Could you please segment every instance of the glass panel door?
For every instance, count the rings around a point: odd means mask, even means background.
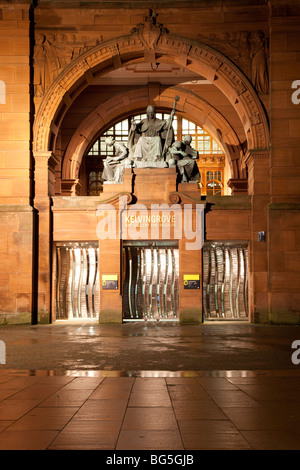
[[[137,245],[124,244],[123,249],[124,276],[123,289],[123,317],[125,321],[134,320],[174,320],[178,319],[179,302],[179,254],[177,245],[166,245],[157,242],[153,243],[144,242]]]
[[[65,243],[57,244],[56,249],[55,297],[56,319],[95,319],[99,317],[99,297],[100,293],[99,284],[99,268],[98,264],[99,256],[99,252],[98,243],[83,242],[79,243]]]
[[[247,243],[225,242],[206,242],[203,248],[203,303],[204,319],[211,320],[245,320],[249,318],[248,299],[248,254]]]

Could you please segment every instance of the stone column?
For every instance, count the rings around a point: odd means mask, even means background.
[[[202,247],[194,250],[187,250],[186,246],[189,240],[183,239],[179,240],[179,319],[181,324],[193,323],[198,324],[203,322],[202,314]],[[192,276],[199,275],[199,288],[191,290],[185,288],[185,275]],[[193,213],[193,217],[195,217],[195,206],[191,210]]]
[[[121,283],[121,242],[119,232],[119,215],[118,202],[115,207],[113,204],[108,204],[108,208],[102,212],[97,214],[97,235],[100,236],[99,243],[99,270],[100,292],[100,305],[99,322],[104,324],[107,323],[122,323],[122,306]],[[116,276],[118,283],[117,289],[107,289],[105,277]],[[103,219],[111,222],[106,226],[107,230],[112,230],[106,232],[106,238],[101,238],[103,234],[100,228],[101,223],[103,223]]]
[[[249,150],[246,155],[245,160],[248,170],[248,193],[251,197],[251,236],[249,250],[249,295],[250,321],[259,322],[267,322],[269,319],[268,314],[269,310],[268,303],[268,273],[269,269],[268,256],[268,207],[270,198],[269,165],[269,150]]]
[[[55,167],[58,161],[54,154],[48,151],[34,153],[35,165],[35,189],[34,206],[37,212],[36,237],[37,242],[36,251],[36,273],[37,295],[37,321],[40,323],[47,323],[51,321],[51,289],[52,267],[52,226],[51,203],[51,198],[54,194],[55,186]]]

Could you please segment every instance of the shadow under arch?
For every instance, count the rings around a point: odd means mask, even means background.
[[[89,114],[80,124],[73,135],[66,149],[62,165],[62,180],[74,180],[78,178],[79,169],[83,158],[89,146],[98,134],[118,119],[125,118],[132,113],[144,112],[149,103],[150,98],[148,87],[138,88],[138,93],[134,90],[118,94],[100,105]],[[180,100],[177,103],[177,112],[183,116],[196,122],[209,132],[222,148],[227,158],[232,178],[239,178],[243,176],[243,171],[241,167],[241,158],[243,155],[243,148],[234,130],[225,118],[214,108],[203,99],[194,93],[177,86],[174,86],[158,92],[157,96],[151,99],[151,103],[158,108],[171,109],[176,95],[180,96]],[[120,116],[120,110],[122,110],[122,116]]]
[[[38,109],[34,123],[33,152],[53,151],[60,125],[65,114],[78,95],[97,78],[110,71],[138,61],[145,61],[145,47],[136,34],[132,34],[113,39],[97,45],[81,55],[65,68],[49,87]],[[163,34],[155,47],[155,54],[158,60],[179,64],[211,81],[218,89],[225,94],[235,109],[241,121],[246,136],[248,149],[265,149],[269,147],[269,129],[265,111],[253,86],[241,71],[225,56],[212,48],[200,42],[170,34]]]

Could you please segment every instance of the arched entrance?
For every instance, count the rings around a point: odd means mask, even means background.
[[[97,78],[114,69],[120,68],[127,64],[152,60],[147,57],[147,47],[137,37],[135,33],[98,45],[82,55],[67,66],[50,86],[38,110],[34,125],[34,152],[51,151],[55,148],[55,142],[60,124],[68,108],[80,93]],[[152,51],[156,60],[181,64],[209,80],[226,95],[239,115],[247,137],[248,149],[268,148],[269,144],[269,135],[268,126],[264,110],[254,89],[248,80],[238,68],[224,56],[205,44],[169,34],[163,34]]]
[[[241,145],[230,125],[214,110],[202,100],[185,91],[184,98],[180,103],[179,109],[182,113],[191,114],[196,110],[202,110],[205,123],[228,148],[228,155],[232,169],[232,179],[239,179],[243,174],[243,157],[254,149],[266,152],[269,144],[269,132],[264,110],[253,87],[241,71],[224,56],[215,50],[204,44],[170,34],[155,25],[152,39],[149,44],[142,34],[143,24],[130,34],[98,45],[84,53],[65,68],[49,87],[39,107],[34,124],[33,152],[35,159],[35,206],[38,210],[42,229],[39,233],[40,246],[39,253],[39,287],[45,294],[46,300],[40,310],[50,314],[51,306],[51,256],[48,251],[51,241],[50,197],[54,195],[55,166],[59,163],[56,154],[57,140],[61,124],[68,110],[85,88],[109,71],[118,69],[126,65],[147,62],[176,63],[204,77],[216,86],[227,98],[238,116],[246,138],[246,145]],[[63,166],[63,176],[70,185],[74,184],[78,167],[86,146],[95,130],[92,125],[93,118],[91,114],[72,137],[67,150]],[[127,94],[116,98],[115,108],[106,114],[105,122],[113,118],[115,113],[120,111],[119,102],[123,104],[123,111],[129,112],[137,108],[137,102],[131,102]],[[176,89],[167,89],[162,93],[151,95],[152,101],[171,109]],[[149,89],[143,96],[138,96],[139,106],[149,104]],[[96,113],[102,120],[105,113],[105,106]],[[226,131],[220,134],[220,127]]]

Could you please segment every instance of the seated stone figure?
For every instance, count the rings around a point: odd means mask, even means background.
[[[168,150],[167,159],[169,166],[176,165],[181,176],[181,182],[200,181],[200,175],[196,161],[195,161],[198,157],[198,152],[190,146],[192,140],[191,136],[187,134],[182,141],[178,141],[174,142],[172,146]]]
[[[107,146],[111,147],[114,146],[116,155],[112,157],[107,157],[104,161],[104,169],[102,175],[102,179],[107,182],[118,183],[123,182],[123,175],[125,166],[131,166],[131,160],[127,158],[129,152],[127,147],[121,142],[117,142],[111,137],[107,137],[105,141]]]
[[[164,120],[156,118],[156,111],[154,106],[148,105],[146,112],[148,117],[137,123],[134,120],[129,133],[127,146],[130,151],[130,155],[134,161],[135,167],[167,167],[163,153],[163,146],[168,146],[174,141],[174,134],[172,126],[172,122],[175,111],[172,111],[169,120]]]

